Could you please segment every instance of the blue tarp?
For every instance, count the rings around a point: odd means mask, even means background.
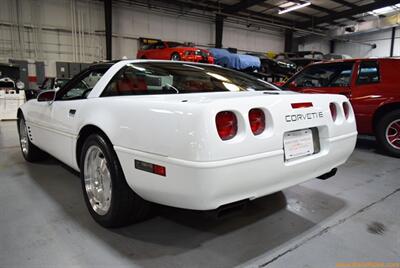
[[[237,54],[231,53],[225,49],[213,48],[209,48],[211,49],[207,49],[213,54],[215,60],[215,64],[225,67],[240,70],[244,70],[250,68],[255,69],[259,69],[261,65],[260,59],[258,57],[247,55]]]

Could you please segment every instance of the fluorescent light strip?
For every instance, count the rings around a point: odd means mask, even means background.
[[[282,14],[286,13],[302,8],[310,5],[312,3],[310,2],[306,2],[302,4],[298,4],[285,9],[279,11],[278,14]]]

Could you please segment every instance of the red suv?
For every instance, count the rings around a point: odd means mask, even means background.
[[[210,52],[204,49],[200,49],[195,47],[186,46],[180,43],[174,42],[167,42],[161,41],[150,45],[142,49],[137,52],[137,59],[149,59],[170,60],[183,61],[200,62],[214,64],[214,59]]]
[[[380,59],[353,59],[328,62],[322,62],[311,64],[300,72],[295,75],[281,86],[285,89],[307,93],[328,93],[341,94],[347,96],[351,102],[356,116],[357,127],[360,134],[370,134],[375,135],[379,147],[389,154],[400,158],[400,87],[399,83],[400,75],[400,59],[388,58],[382,58]]]

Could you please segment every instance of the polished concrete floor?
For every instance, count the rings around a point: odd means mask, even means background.
[[[357,147],[349,161],[340,168],[336,176],[326,181],[313,180],[278,193],[255,201],[244,211],[224,219],[216,220],[197,213],[161,206],[155,217],[145,222],[124,228],[109,230],[102,228],[92,220],[84,205],[78,176],[52,158],[36,165],[24,161],[19,150],[15,122],[0,122],[0,267],[231,267],[235,266],[252,267],[336,267],[337,263],[352,262],[400,262],[400,160],[379,154],[374,149],[374,142],[370,140],[359,140]]]

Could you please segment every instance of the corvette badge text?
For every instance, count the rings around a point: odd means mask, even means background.
[[[298,114],[286,115],[285,117],[285,121],[288,122],[293,122],[305,120],[310,120],[319,118],[323,118],[323,112],[311,112],[313,113]]]

